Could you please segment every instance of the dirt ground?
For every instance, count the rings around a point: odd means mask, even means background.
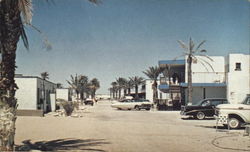
[[[111,103],[107,100],[100,101],[92,107],[88,105],[86,110],[84,110],[83,117],[79,118],[65,117],[55,117],[51,115],[44,117],[18,117],[16,125],[17,127],[15,140],[17,147],[21,145],[27,146],[27,145],[33,149],[37,149],[45,151],[56,151],[60,150],[69,151],[86,151],[141,152],[199,152],[204,151],[213,152],[250,151],[250,136],[243,136],[244,129],[227,131],[227,129],[221,127],[216,131],[215,126],[216,122],[212,119],[207,119],[202,121],[191,119],[182,119],[178,111],[157,111],[153,110],[149,111],[122,111],[114,109],[110,107]]]

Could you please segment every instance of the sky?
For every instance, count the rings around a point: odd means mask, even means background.
[[[213,56],[225,56],[231,53],[239,53],[250,54],[250,11],[249,2],[246,0],[102,0],[102,4],[94,5],[84,0],[55,0],[49,3],[39,0],[33,0],[34,7],[32,24],[41,30],[52,45],[52,50],[47,50],[44,48],[42,36],[32,28],[26,26],[26,31],[29,41],[30,49],[26,51],[21,40],[18,45],[17,56],[17,73],[29,76],[40,76],[40,73],[46,71],[49,73],[49,80],[56,83],[62,83],[64,87],[68,87],[66,80],[70,80],[70,75],[80,74],[88,76],[89,79],[96,78],[100,81],[101,88],[96,93],[107,93],[111,83],[119,77],[129,78],[135,76],[140,76],[147,78],[142,72],[152,66],[158,65],[158,60],[170,60],[182,54],[183,50],[177,42],[178,39],[188,43],[190,36],[197,43],[206,40],[203,48],[207,50],[207,54]]]

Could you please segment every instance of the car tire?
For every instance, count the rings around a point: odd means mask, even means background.
[[[239,119],[235,118],[229,118],[228,124],[229,126],[229,128],[236,129],[240,127],[241,125],[241,121]]]
[[[200,112],[197,112],[195,117],[199,120],[203,120],[205,117],[205,116],[204,112],[198,111]]]
[[[134,109],[139,111],[140,109],[141,108],[137,105],[134,107],[136,108]]]
[[[147,111],[151,110],[149,109],[151,108],[146,108]]]

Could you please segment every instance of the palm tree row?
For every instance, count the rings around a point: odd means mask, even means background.
[[[123,91],[123,95],[126,96],[126,95],[130,96],[131,94],[131,89],[134,88],[135,90],[135,98],[139,98],[138,91],[138,86],[143,84],[144,83],[144,79],[141,77],[135,76],[133,77],[129,77],[128,79],[120,77],[115,80],[117,81],[112,82],[111,85],[113,87],[109,88],[110,94],[113,98],[117,99],[121,99],[122,98],[121,93],[122,89]]]
[[[100,83],[98,79],[97,78],[93,78],[93,79],[89,81],[88,77],[84,75],[80,75],[78,76],[77,74],[74,76],[71,75],[71,79],[67,81],[70,86],[70,88],[74,90],[77,96],[77,101],[78,99],[83,100],[85,98],[90,97],[95,98],[96,92],[100,87]],[[80,94],[80,99],[79,97]]]

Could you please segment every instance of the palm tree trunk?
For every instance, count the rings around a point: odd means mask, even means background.
[[[0,116],[1,114],[0,123],[0,151],[5,151],[10,150],[10,151],[14,149],[14,144],[15,128],[17,101],[15,98],[15,92],[17,88],[14,78],[15,74],[15,68],[16,50],[18,41],[21,34],[21,21],[20,12],[18,8],[18,1],[14,0],[2,0],[0,3],[0,50],[1,54],[0,71]]]
[[[192,62],[192,58],[189,54],[188,59],[188,103],[191,104],[192,104],[192,68],[191,70]]]
[[[131,93],[131,88],[129,86],[128,90],[128,94],[130,97]]]
[[[135,85],[135,97],[138,98],[139,97],[138,94],[138,85]]]
[[[118,94],[119,92],[119,100],[121,97],[121,90],[120,88]]]

